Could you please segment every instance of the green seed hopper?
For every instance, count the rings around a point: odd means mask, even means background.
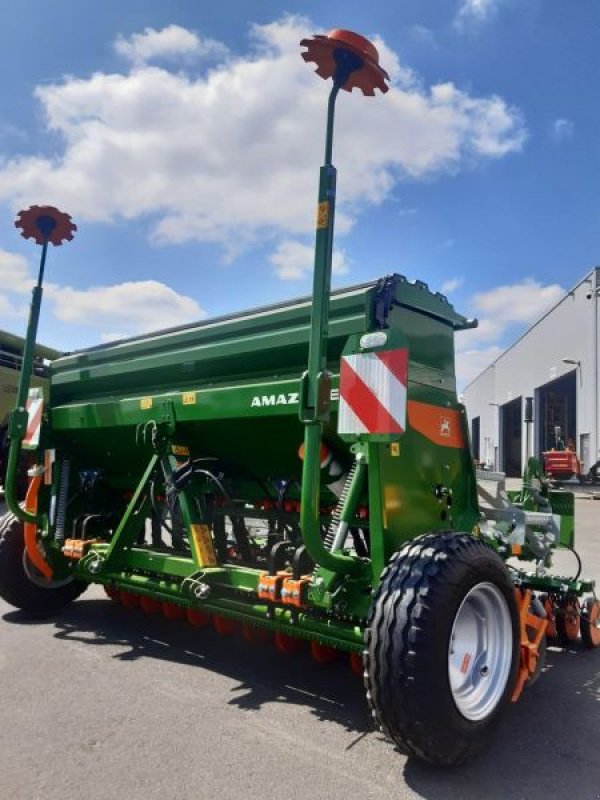
[[[477,324],[458,314],[444,296],[396,274],[343,290],[329,291],[336,173],[330,162],[334,96],[352,80],[368,94],[381,78],[374,47],[353,33],[338,31],[307,44],[306,60],[317,60],[326,75],[332,51],[335,63],[325,160],[319,188],[314,287],[310,298],[184,326],[65,355],[51,364],[49,402],[27,395],[26,368],[12,419],[7,499],[10,511],[0,522],[0,596],[33,615],[56,611],[96,582],[123,605],[231,633],[237,629],[252,642],[272,637],[278,649],[295,657],[305,644],[321,664],[348,653],[352,667],[364,677],[368,699],[379,726],[408,754],[439,764],[455,764],[471,756],[485,741],[500,714],[541,671],[548,635],[569,643],[580,634],[591,648],[600,645],[600,606],[593,596],[583,605],[580,597],[593,591],[593,582],[550,573],[553,549],[574,545],[573,495],[551,491],[539,464],[531,459],[520,492],[506,493],[501,473],[476,473],[470,454],[466,413],[455,392],[454,333]],[[34,293],[24,365],[32,358],[47,245],[69,240],[75,227],[54,207],[34,207],[21,214],[18,226],[43,246],[40,277]],[[37,456],[23,508],[15,492],[14,468],[22,442]]]
[[[77,353],[59,359],[52,365],[51,446],[70,457],[76,472],[91,471],[100,483],[110,475],[110,488],[133,491],[147,462],[149,437],[165,436],[178,452],[189,452],[192,459],[206,459],[206,467],[223,476],[229,495],[241,503],[299,501],[302,464],[298,451],[304,439],[304,427],[299,418],[300,391],[299,378],[307,361],[311,303],[306,300],[241,314]],[[424,283],[410,283],[398,275],[335,293],[331,301],[327,347],[331,376],[331,415],[323,430],[322,443],[331,453],[339,473],[324,468],[322,477],[324,506],[335,505],[337,499],[326,483],[331,476],[336,487],[355,461],[351,449],[354,437],[337,433],[341,352],[366,333],[381,330],[385,345],[358,351],[368,354],[390,351],[388,340],[409,349],[411,381],[406,414],[414,421],[405,433],[380,437],[394,441],[372,442],[365,457],[379,468],[379,497],[369,499],[387,510],[387,530],[376,571],[378,575],[392,552],[418,531],[447,526],[450,519],[470,531],[477,519],[474,480],[469,465],[463,410],[457,405],[453,369],[453,331],[469,325],[442,296],[430,293]],[[430,485],[456,485],[451,509],[431,493]],[[443,463],[434,456],[439,441],[449,443]],[[366,486],[361,492],[362,503],[368,502]],[[404,385],[388,372],[400,390]],[[435,429],[447,424],[445,433]],[[410,331],[410,345],[404,331]]]

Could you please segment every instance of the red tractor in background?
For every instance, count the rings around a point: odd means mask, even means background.
[[[583,470],[582,464],[575,451],[575,447],[572,439],[568,439],[566,445],[561,437],[561,430],[558,426],[555,430],[556,438],[556,447],[542,453],[544,471],[550,480],[557,482],[563,482],[576,478],[582,484],[587,482],[596,484],[598,477],[598,471],[600,467],[600,462],[594,463],[586,474]]]
[[[549,479],[560,482],[569,480],[576,477],[580,483],[584,483],[588,475],[582,474],[581,467],[581,463],[576,453],[570,449],[558,450],[553,449],[542,453],[544,471]]]

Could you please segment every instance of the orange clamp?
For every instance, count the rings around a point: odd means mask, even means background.
[[[101,540],[91,539],[86,540],[82,539],[66,539],[62,549],[63,554],[68,558],[78,560],[85,556],[90,546]]]
[[[285,571],[280,571],[274,575],[264,572],[259,576],[258,591],[258,598],[272,602],[280,602],[283,584],[285,579],[289,577],[289,573]]]
[[[311,575],[305,575],[298,579],[295,579],[291,577],[287,577],[284,581],[281,593],[281,602],[287,605],[298,607],[303,607],[307,605],[308,587],[311,581]]]

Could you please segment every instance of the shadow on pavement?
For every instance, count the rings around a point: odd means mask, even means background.
[[[398,758],[396,775],[421,797],[433,800],[456,800],[466,798],[505,798],[592,800],[600,796],[600,749],[597,744],[600,728],[600,649],[591,652],[578,647],[571,649],[550,648],[543,676],[506,714],[491,743],[475,761],[451,770],[437,769],[389,752],[390,758]],[[239,636],[221,637],[211,628],[197,630],[183,622],[170,622],[161,617],[149,617],[138,611],[129,611],[108,600],[93,599],[76,602],[55,619],[32,621],[16,610],[3,615],[6,623],[46,625],[55,631],[55,638],[79,642],[92,647],[107,645],[122,649],[112,657],[123,660],[152,658],[187,664],[228,676],[237,682],[230,704],[246,712],[256,712],[270,702],[304,704],[318,720],[331,721],[357,735],[348,750],[366,735],[377,736],[365,700],[361,680],[352,674],[346,659],[324,667],[314,663],[307,652],[295,657],[282,656],[270,643],[252,646]]]
[[[5,622],[14,624],[45,625],[55,629],[55,638],[83,643],[91,647],[106,646],[123,648],[112,657],[126,661],[147,658],[162,659],[180,664],[197,666],[226,676],[238,682],[229,703],[245,711],[258,711],[264,704],[276,702],[306,705],[318,719],[329,720],[341,725],[348,731],[363,734],[374,730],[374,723],[365,702],[362,680],[351,672],[347,656],[332,664],[321,666],[312,660],[308,649],[297,656],[286,656],[278,652],[271,641],[252,646],[239,635],[220,636],[210,627],[197,629],[183,621],[173,622],[159,616],[149,616],[138,610],[129,610],[107,599],[82,599],[61,611],[60,616],[35,620],[19,611],[12,611],[2,616]]]

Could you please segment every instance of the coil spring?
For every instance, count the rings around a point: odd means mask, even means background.
[[[66,507],[68,498],[70,475],[70,459],[64,459],[61,466],[60,481],[58,496],[56,517],[55,540],[58,542],[64,542],[65,536]]]

